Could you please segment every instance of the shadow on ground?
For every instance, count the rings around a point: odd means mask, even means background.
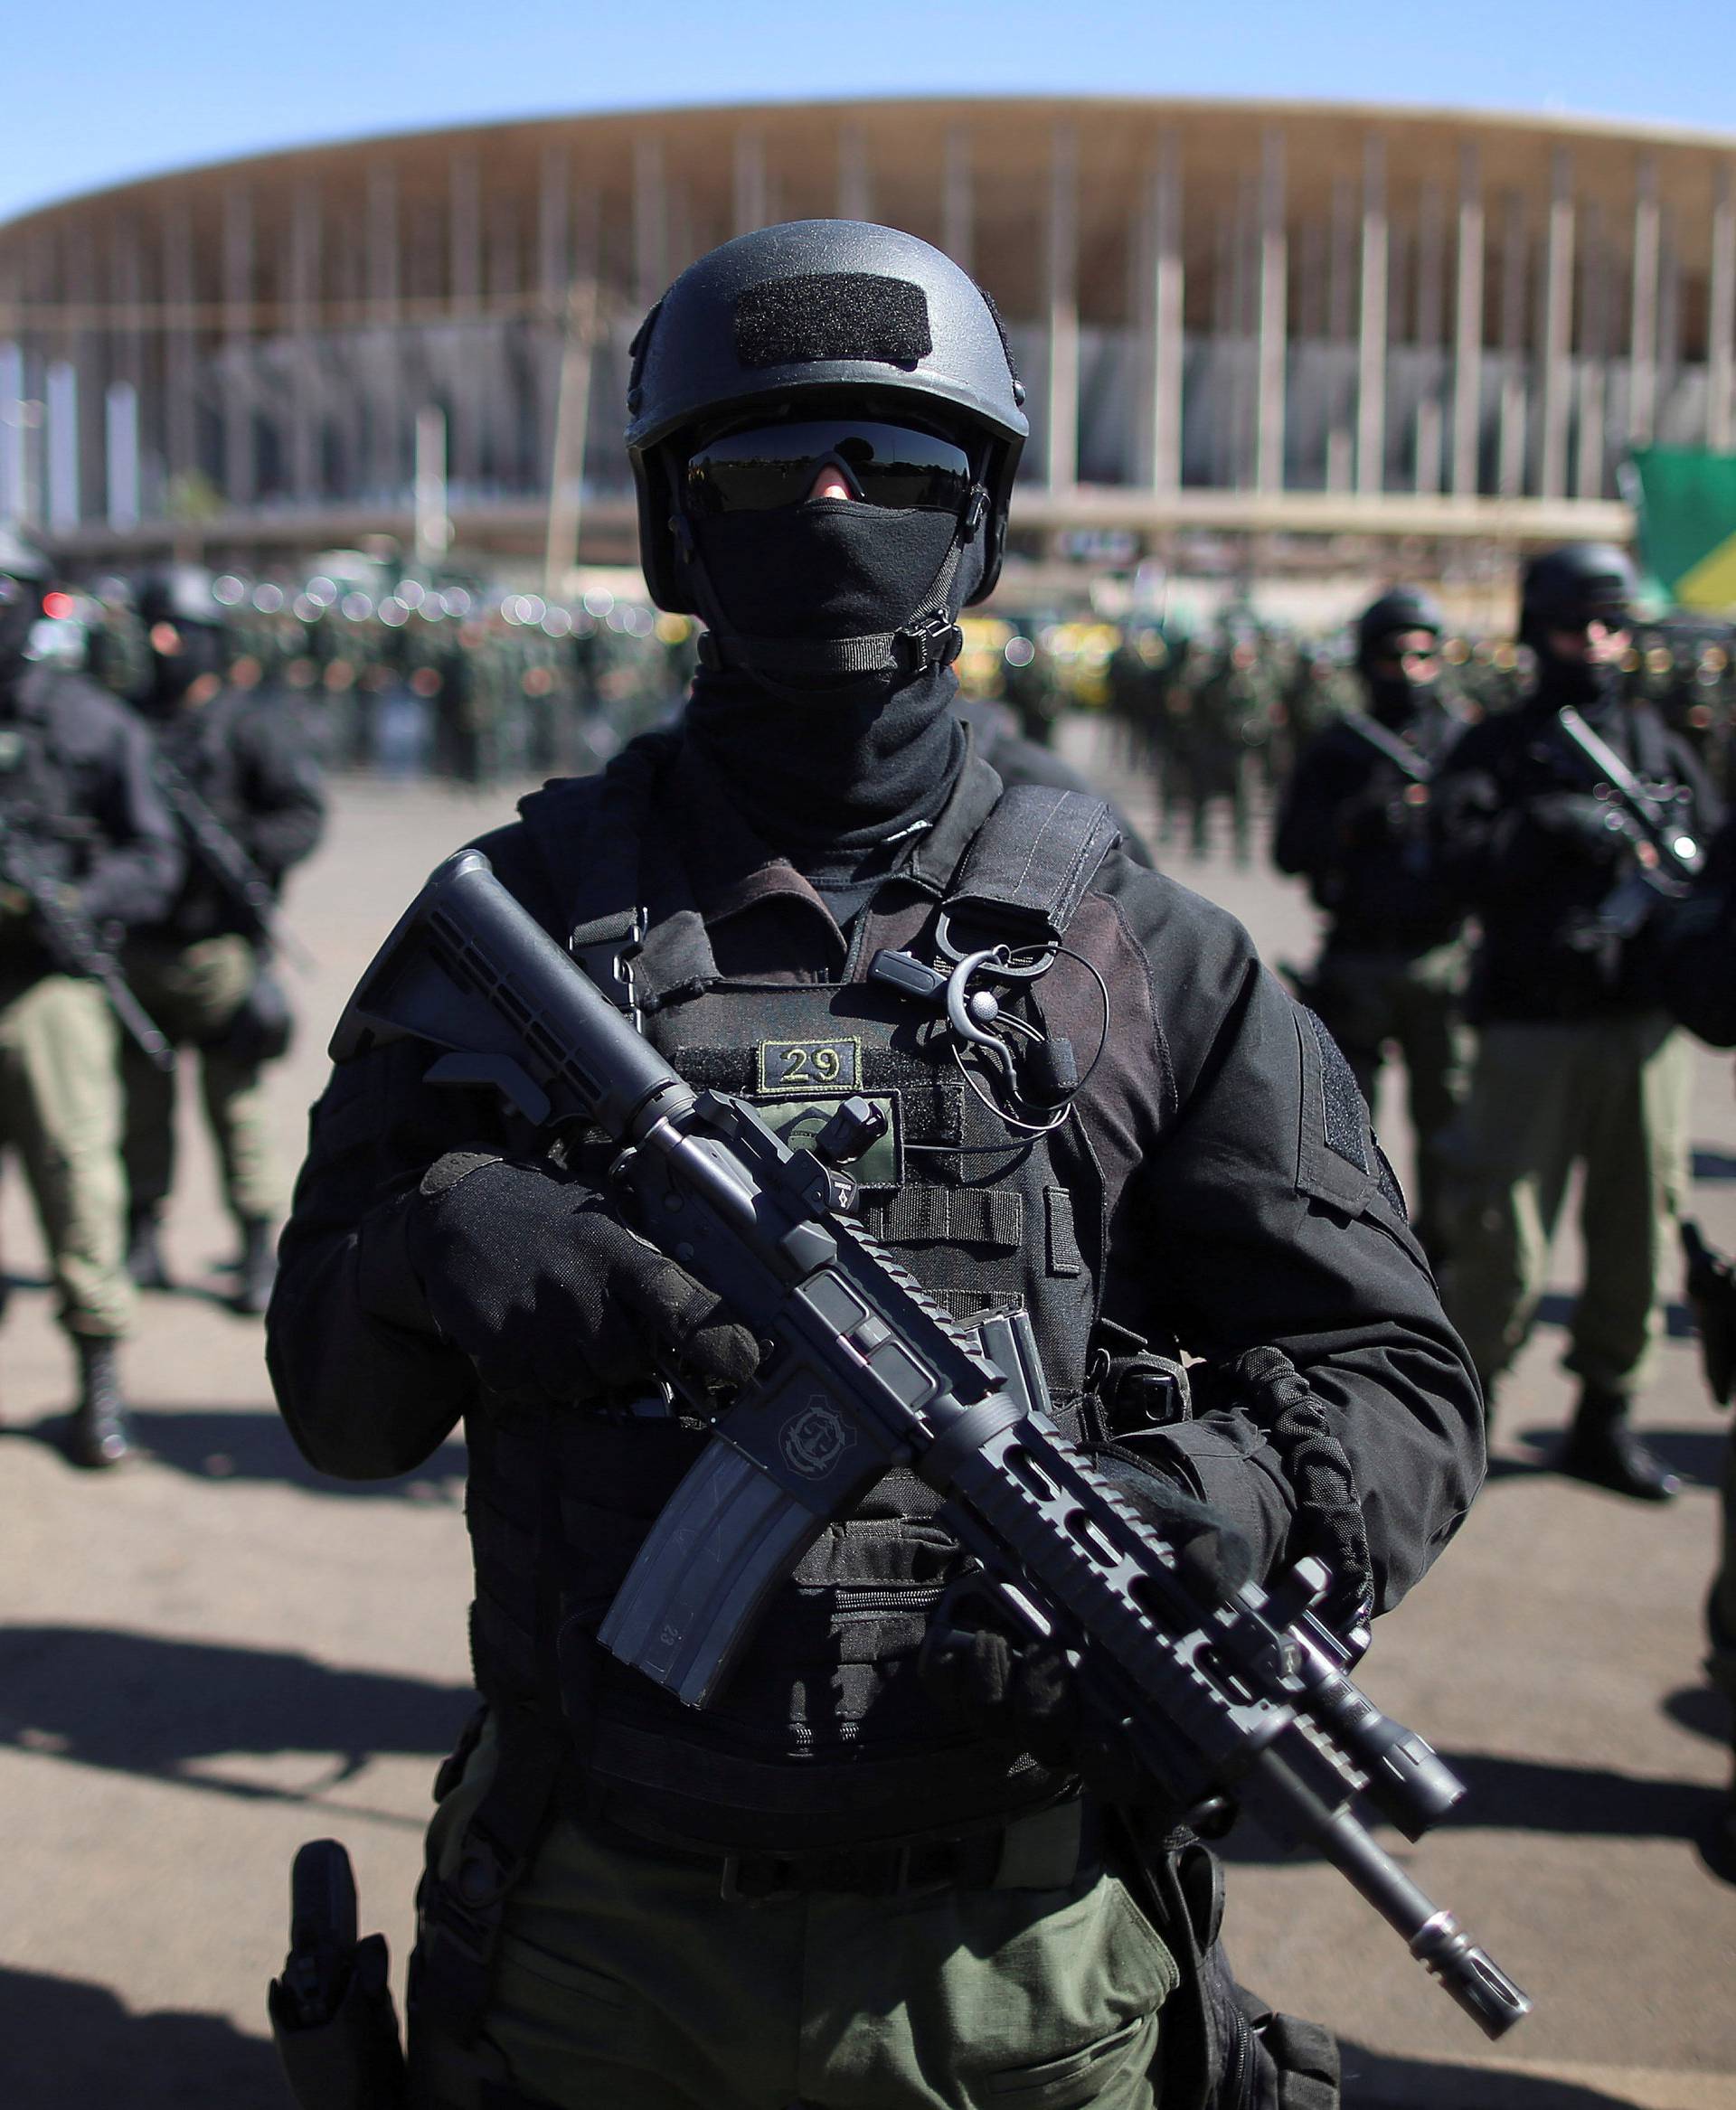
[[[1571,1324],[1577,1297],[1566,1293],[1552,1290],[1539,1299],[1535,1323],[1567,1330]],[[1684,1302],[1671,1298],[1664,1306],[1665,1329],[1669,1339],[1688,1340],[1696,1337],[1691,1310]]]
[[[1727,1801],[1723,1790],[1702,1783],[1630,1776],[1611,1770],[1485,1754],[1446,1751],[1439,1755],[1468,1791],[1464,1803],[1443,1828],[1508,1831],[1585,1837],[1673,1838],[1699,1842],[1716,1832]],[[1263,1863],[1296,1858],[1275,1848],[1254,1825],[1240,1823],[1218,1849],[1227,1862]],[[1383,1844],[1402,1862],[1410,1850],[1395,1834],[1382,1832]]]
[[[1716,1490],[1721,1483],[1723,1458],[1730,1438],[1723,1430],[1675,1429],[1646,1426],[1642,1430],[1645,1443],[1685,1484]],[[1518,1432],[1518,1439],[1535,1455],[1536,1466],[1549,1470],[1565,1435],[1564,1426],[1537,1426]],[[1499,1473],[1491,1467],[1490,1478],[1500,1478],[1524,1468],[1509,1460]]]
[[[280,1418],[260,1408],[186,1408],[146,1406],[134,1411],[132,1424],[137,1450],[163,1465],[195,1479],[272,1482],[333,1497],[459,1502],[467,1457],[462,1442],[448,1441],[412,1473],[390,1479],[363,1481],[337,1479],[317,1470],[302,1457]],[[0,1430],[0,1438],[35,1441],[58,1451],[64,1449],[70,1421],[65,1414],[56,1414]]]
[[[24,1970],[0,1967],[0,2073],[8,2110],[282,2110],[288,2099],[276,2052],[265,2037],[247,2037],[218,2015],[170,2011],[133,2014],[105,1987]]]
[[[1494,2071],[1480,2068],[1395,2058],[1373,2053],[1348,2040],[1343,2044],[1344,2110],[1466,2110],[1472,2105],[1478,2110],[1630,2110],[1628,2099],[1548,2076]]]
[[[471,1690],[395,1674],[329,1669],[297,1654],[80,1627],[14,1626],[0,1633],[0,1744],[75,1763],[175,1780],[213,1792],[252,1799],[302,1801],[324,1792],[382,1752],[439,1757],[450,1750],[475,1700]],[[304,1753],[326,1762],[311,1785],[296,1788],[211,1777],[197,1767],[202,1759]]]

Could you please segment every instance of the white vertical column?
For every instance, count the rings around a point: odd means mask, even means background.
[[[571,273],[571,178],[567,148],[554,144],[545,148],[541,164],[538,213],[538,278],[542,298],[551,310],[563,301]]]
[[[1077,138],[1071,125],[1056,124],[1052,134],[1046,256],[1046,298],[1049,349],[1047,399],[1047,484],[1052,493],[1070,490],[1076,484],[1078,415],[1077,210]]]
[[[647,310],[659,297],[669,281],[667,202],[662,141],[656,135],[642,135],[635,143],[633,188],[634,244],[637,300],[641,310]]]
[[[759,132],[748,131],[736,135],[733,155],[733,231],[738,234],[751,231],[768,223],[769,188],[764,137]]]
[[[162,285],[164,303],[168,311],[164,333],[165,466],[170,478],[188,475],[197,466],[194,409],[194,344],[193,333],[193,263],[191,217],[186,203],[178,200],[165,207],[162,231]]]
[[[223,253],[225,366],[223,385],[224,481],[229,504],[238,509],[252,506],[258,495],[252,372],[253,214],[251,196],[246,186],[237,183],[230,187],[224,201]]]
[[[854,122],[841,126],[838,136],[838,216],[844,220],[864,221],[873,219],[871,174],[867,146],[862,127]]]
[[[1657,306],[1660,224],[1656,160],[1650,154],[1641,158],[1637,174],[1634,226],[1629,363],[1628,440],[1635,447],[1649,446],[1653,438],[1656,403]]]
[[[46,519],[50,532],[59,535],[72,532],[80,525],[80,512],[79,489],[78,376],[71,360],[61,357],[47,365],[44,381]]]
[[[363,340],[369,346],[368,483],[382,497],[398,492],[401,479],[398,429],[403,394],[399,377],[401,262],[396,170],[390,163],[381,163],[370,171],[368,193],[367,290],[370,326]]]
[[[142,513],[137,391],[130,381],[114,381],[107,390],[104,405],[105,423],[106,515],[109,527],[123,533],[138,526]],[[0,498],[0,517],[5,513],[4,498]]]
[[[1368,139],[1364,149],[1360,326],[1359,330],[1356,489],[1363,495],[1378,495],[1383,487],[1386,415],[1389,243],[1385,193],[1384,141],[1375,135]]]
[[[1736,381],[1736,198],[1730,159],[1719,163],[1714,179],[1709,278],[1707,447],[1715,451],[1729,450],[1736,435],[1731,388]]]
[[[1507,197],[1503,236],[1502,332],[1504,371],[1499,416],[1497,488],[1502,497],[1516,497],[1523,495],[1529,404],[1525,354],[1529,236],[1522,196],[1513,192]]]
[[[459,325],[455,346],[451,415],[448,429],[449,465],[454,480],[463,486],[472,485],[480,477],[482,462],[483,329],[478,312],[481,294],[481,192],[479,169],[474,153],[459,152],[452,157],[448,180],[449,300]]]
[[[1477,495],[1481,412],[1485,259],[1485,223],[1478,154],[1475,145],[1467,145],[1461,156],[1458,213],[1455,333],[1453,439],[1451,485],[1454,495],[1469,499]]]
[[[1547,499],[1565,495],[1571,398],[1572,301],[1575,232],[1571,157],[1565,149],[1557,149],[1552,157],[1550,208],[1546,245],[1544,300],[1543,439],[1540,472],[1540,495]]]
[[[24,524],[28,517],[26,449],[25,361],[23,346],[16,339],[0,341],[0,522]]]
[[[966,271],[973,269],[974,244],[974,206],[970,136],[963,125],[949,126],[945,143],[942,209],[943,249]]]
[[[1171,495],[1181,488],[1184,361],[1184,268],[1182,232],[1182,182],[1179,143],[1174,130],[1164,131],[1150,179],[1150,224],[1153,245],[1150,325],[1150,450],[1147,480],[1155,492]]]
[[[1438,362],[1442,342],[1445,302],[1444,205],[1439,184],[1430,180],[1423,185],[1420,203],[1416,257],[1415,339],[1421,352],[1433,362]],[[1418,407],[1413,486],[1420,495],[1431,495],[1440,491],[1444,411],[1441,379],[1438,367],[1430,374]]]
[[[1283,488],[1288,354],[1288,259],[1286,224],[1285,142],[1282,131],[1275,127],[1266,132],[1262,147],[1260,217],[1260,273],[1254,487],[1260,492],[1278,492]]]
[[[298,185],[294,198],[288,271],[288,298],[295,350],[289,454],[291,484],[295,496],[302,504],[313,504],[320,495],[322,404],[316,328],[321,271],[322,231],[320,196],[313,183]]]
[[[1357,212],[1354,187],[1350,180],[1340,176],[1334,181],[1328,255],[1326,335],[1334,349],[1335,363],[1327,419],[1326,470],[1326,489],[1335,493],[1349,492],[1353,483],[1354,445],[1351,413],[1353,391],[1347,372],[1341,374],[1337,368],[1338,348],[1350,346]]]
[[[1603,495],[1605,442],[1608,254],[1599,207],[1593,202],[1585,208],[1585,242],[1580,271],[1580,365],[1578,444],[1575,461],[1574,495],[1580,499],[1596,500]]]

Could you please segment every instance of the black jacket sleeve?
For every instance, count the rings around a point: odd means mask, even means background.
[[[246,848],[275,885],[293,865],[306,859],[322,840],[326,822],[326,805],[320,770],[311,747],[291,718],[256,707],[241,718],[236,730],[241,794],[246,811]]]
[[[1485,1468],[1480,1389],[1463,1345],[1448,1321],[1348,1069],[1325,1029],[1260,964],[1250,938],[1233,918],[1162,880],[1147,880],[1121,903],[1150,960],[1155,1014],[1151,1074],[1173,1079],[1173,1107],[1150,1140],[1123,1241],[1136,1246],[1151,1298],[1185,1349],[1223,1373],[1219,1397],[1161,1444],[1189,1488],[1228,1515],[1253,1545],[1259,1570],[1269,1574],[1302,1552],[1318,1551],[1324,1509],[1340,1545],[1358,1545],[1374,1609],[1390,1608],[1421,1575],[1467,1511]],[[1239,1388],[1236,1366],[1261,1348],[1278,1349],[1307,1380],[1312,1403],[1282,1427],[1260,1387]]]
[[[178,832],[152,777],[150,736],[136,720],[101,696],[91,696],[89,708],[99,735],[100,761],[90,777],[93,815],[102,832],[79,884],[82,907],[94,923],[118,922],[130,927],[151,925],[167,913],[184,876],[184,862]]]

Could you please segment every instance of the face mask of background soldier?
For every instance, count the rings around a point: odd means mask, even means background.
[[[324,801],[312,755],[292,713],[264,710],[224,685],[226,639],[209,574],[184,564],[144,582],[138,599],[149,655],[135,704],[156,734],[154,768],[188,848],[188,880],[165,921],[134,934],[126,956],[136,987],[172,1042],[196,1051],[225,1194],[239,1239],[231,1305],[244,1314],[263,1315],[274,1276],[274,1229],[288,1204],[264,1091],[263,1066],[288,1051],[292,1020],[287,994],[269,959],[279,933],[274,897],[282,871],[312,850],[324,827]],[[173,1078],[131,1056],[123,1059],[127,1093],[127,1267],[138,1287],[161,1291],[172,1286],[158,1232],[176,1171]]]

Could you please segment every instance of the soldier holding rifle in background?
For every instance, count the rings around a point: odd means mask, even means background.
[[[1440,1144],[1462,1098],[1468,1055],[1461,1010],[1467,963],[1461,935],[1465,909],[1442,880],[1432,826],[1430,778],[1465,724],[1439,692],[1441,615],[1428,597],[1402,586],[1382,594],[1363,614],[1357,627],[1357,668],[1366,692],[1366,711],[1345,712],[1303,750],[1279,814],[1272,853],[1280,871],[1307,877],[1312,896],[1329,918],[1323,951],[1304,992],[1344,1053],[1371,1109],[1386,1048],[1395,1045],[1404,1062],[1418,1157],[1412,1221],[1437,1267],[1445,1253]]]
[[[264,707],[249,692],[223,689],[222,611],[203,574],[180,568],[146,585],[140,603],[149,638],[149,679],[137,700],[156,737],[153,777],[177,824],[187,856],[185,881],[164,917],[140,920],[130,935],[124,959],[134,985],[170,1041],[198,1051],[203,1107],[218,1153],[225,1198],[239,1231],[234,1307],[262,1315],[274,1274],[273,1234],[288,1206],[287,1181],[271,1138],[263,1067],[287,1051],[291,1023],[288,997],[272,962],[283,942],[275,905],[285,873],[315,849],[325,828],[326,805],[311,744],[291,711]],[[140,1287],[169,1286],[158,1234],[175,1170],[175,1073],[126,1050],[128,1267]]]
[[[184,869],[174,825],[151,776],[148,736],[126,710],[83,677],[33,663],[28,655],[50,578],[47,560],[9,529],[0,528],[0,1141],[17,1152],[41,1220],[64,1326],[80,1357],[80,1393],[70,1432],[70,1455],[89,1468],[116,1465],[129,1447],[116,1352],[133,1318],[134,1291],[124,1264],[125,1185],[121,1154],[122,1107],[116,1037],[124,1026],[149,1063],[169,1060],[165,1045],[121,979],[109,949],[108,929],[164,913]]]
[[[1533,560],[1522,579],[1521,641],[1535,655],[1535,686],[1516,709],[1475,725],[1457,745],[1436,785],[1447,862],[1482,925],[1469,1009],[1481,1033],[1467,1106],[1455,1146],[1457,1193],[1446,1300],[1490,1395],[1527,1337],[1544,1283],[1550,1245],[1574,1165],[1582,1164],[1585,1273],[1564,1364],[1582,1386],[1558,1469],[1637,1500],[1668,1501],[1677,1483],[1629,1426],[1629,1413],[1650,1362],[1684,1181],[1690,1051],[1650,986],[1640,937],[1653,910],[1688,888],[1717,805],[1693,755],[1646,702],[1623,702],[1621,664],[1628,645],[1635,579],[1627,557],[1614,547],[1575,543]]]

